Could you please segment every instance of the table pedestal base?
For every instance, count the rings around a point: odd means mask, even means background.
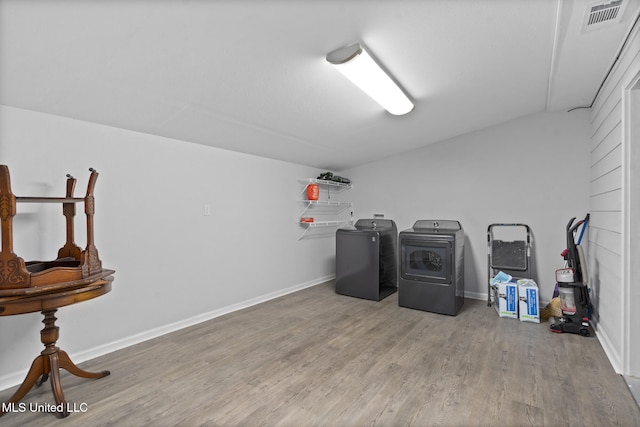
[[[45,326],[41,331],[41,341],[46,347],[33,362],[30,369],[21,385],[14,394],[1,409],[13,407],[29,392],[34,385],[41,386],[49,377],[56,405],[63,409],[55,413],[61,418],[67,417],[69,413],[63,392],[60,377],[60,369],[64,369],[78,377],[98,379],[110,375],[109,370],[95,373],[86,371],[81,369],[73,363],[66,352],[58,348],[55,344],[59,337],[59,327],[55,326],[56,317],[54,315],[57,309],[42,310],[44,317],[43,322]],[[4,411],[0,411],[0,416],[4,415]]]

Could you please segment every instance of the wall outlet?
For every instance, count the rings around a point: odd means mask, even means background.
[[[211,205],[209,204],[204,204],[204,210],[203,208],[204,216],[208,216],[211,215]]]

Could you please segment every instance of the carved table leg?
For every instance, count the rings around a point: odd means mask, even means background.
[[[90,372],[83,370],[73,363],[66,352],[62,350],[58,351],[59,366],[74,375],[79,377],[88,378],[98,379],[110,375],[110,371],[106,370],[99,372]]]
[[[40,376],[44,375],[44,361],[45,357],[41,355],[36,358],[33,362],[29,371],[22,384],[14,394],[7,402],[8,403],[7,407],[11,406],[11,404],[17,404],[30,390],[36,382]],[[0,410],[0,417],[5,413]]]
[[[55,316],[56,308],[42,311],[44,318],[42,322],[46,325],[41,331],[41,340],[45,348],[38,357],[34,360],[28,373],[22,384],[14,394],[6,403],[5,407],[9,408],[13,404],[17,404],[31,389],[35,385],[39,386],[49,378],[56,405],[63,405],[64,411],[56,413],[62,418],[68,416],[67,405],[64,397],[60,375],[60,369],[64,369],[74,375],[85,378],[101,378],[110,374],[109,370],[95,373],[83,370],[73,363],[66,352],[60,349],[55,345],[59,337],[59,327],[55,326],[56,317]],[[0,411],[0,417],[4,412]]]

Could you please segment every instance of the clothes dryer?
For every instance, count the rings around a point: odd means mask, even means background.
[[[398,295],[399,306],[448,315],[456,315],[464,302],[464,232],[460,222],[451,220],[418,220],[412,228],[399,233],[400,271]]]

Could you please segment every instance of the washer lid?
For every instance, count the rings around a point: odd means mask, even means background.
[[[413,229],[415,231],[423,231],[448,232],[457,231],[462,229],[460,222],[455,220],[419,220],[414,223]]]

